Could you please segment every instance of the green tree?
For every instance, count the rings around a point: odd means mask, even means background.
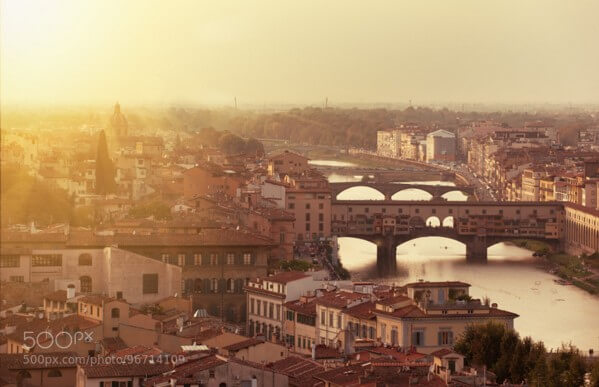
[[[109,156],[105,133],[104,131],[101,131],[99,135],[96,158],[96,193],[105,195],[116,191],[115,174],[115,169]]]
[[[511,376],[510,379],[512,383],[520,383],[526,379],[534,364],[530,364],[528,360],[531,352],[533,343],[531,337],[527,337],[517,343],[511,362],[509,372]]]
[[[263,143],[258,140],[254,138],[249,138],[246,143],[245,148],[245,153],[248,155],[254,155],[258,157],[262,157],[265,153]]]
[[[226,154],[234,154],[243,153],[245,150],[246,144],[244,140],[240,137],[231,133],[226,133],[221,136],[219,140],[219,146],[222,151]]]
[[[485,324],[477,325],[469,325],[460,337],[453,348],[459,353],[465,356],[467,362],[472,365],[479,366],[485,365],[488,369],[493,369],[501,355],[501,343],[506,330],[505,325],[491,321]]]
[[[520,339],[517,333],[512,330],[505,330],[500,345],[500,356],[495,365],[491,368],[497,376],[497,382],[502,383],[506,380],[512,382],[516,382],[512,378],[510,371],[512,363],[518,344],[520,344]]]
[[[547,360],[547,352],[542,342],[538,343],[534,343],[529,354],[528,358],[527,363],[531,369],[528,374],[528,380],[530,385],[534,387],[543,387],[547,385],[547,375],[548,371]]]

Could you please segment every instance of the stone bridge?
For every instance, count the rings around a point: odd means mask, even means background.
[[[444,194],[455,191],[462,192],[470,198],[474,198],[474,188],[470,186],[449,186],[437,185],[415,184],[389,183],[383,183],[371,181],[363,181],[359,182],[351,182],[329,183],[332,194],[332,198],[336,199],[339,194],[353,187],[367,187],[372,188],[383,194],[386,200],[392,200],[393,195],[401,191],[408,189],[418,189],[426,192],[432,195],[432,200],[440,200]]]
[[[564,211],[562,203],[540,202],[454,202],[414,201],[332,200],[331,233],[340,237],[352,237],[367,240],[377,245],[377,264],[380,275],[394,275],[396,271],[396,247],[401,244],[420,237],[437,236],[456,240],[466,245],[466,258],[470,261],[486,262],[488,247],[500,242],[521,238],[541,240],[559,249],[563,246],[564,226]],[[434,219],[441,227],[432,227],[430,221]]]

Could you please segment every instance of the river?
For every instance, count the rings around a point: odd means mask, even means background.
[[[572,343],[585,352],[592,348],[597,352],[599,348],[599,299],[576,287],[559,285],[554,282],[555,277],[542,268],[540,258],[533,257],[530,251],[509,244],[501,243],[491,247],[488,253],[488,262],[484,264],[467,263],[465,259],[465,246],[459,242],[447,238],[429,237],[415,239],[397,247],[397,257],[398,275],[394,278],[381,280],[376,273],[376,246],[370,242],[352,238],[339,238],[339,254],[341,262],[352,274],[352,279],[372,280],[376,278],[378,282],[404,284],[422,279],[432,281],[460,280],[471,284],[470,294],[475,298],[489,297],[491,301],[498,303],[498,307],[521,315],[515,321],[515,327],[521,336],[530,336],[535,340],[542,340],[548,348],[557,348],[563,343]],[[382,199],[382,194],[367,187],[356,187],[341,193],[339,198],[349,200],[365,199],[376,200]],[[360,181],[363,177],[340,168],[339,172],[327,175],[330,182]],[[428,200],[430,195],[422,191],[408,190],[395,195],[393,199],[416,200]],[[459,192],[451,192],[446,195],[448,200],[465,200],[465,196]],[[454,183],[430,181],[417,183],[452,185]]]

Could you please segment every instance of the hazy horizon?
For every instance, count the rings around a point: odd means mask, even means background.
[[[240,107],[322,105],[327,97],[330,105],[407,105],[410,101],[416,106],[473,104],[478,105],[594,105],[599,103],[599,22],[599,1],[558,2],[541,0],[488,2],[472,1],[381,1],[365,3],[356,1],[261,2],[137,1],[65,1],[45,2],[1,0],[1,97],[3,105],[111,105],[118,100],[124,105],[149,105],[232,106],[235,96]]]

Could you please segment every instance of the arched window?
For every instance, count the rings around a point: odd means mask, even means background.
[[[91,293],[92,291],[92,281],[91,277],[87,276],[83,276],[81,277],[80,278],[80,288],[82,293]]]
[[[119,318],[120,316],[120,309],[116,308],[112,308],[111,311],[111,317],[114,318]]]
[[[56,369],[51,369],[48,373],[48,377],[62,377],[62,374],[60,370]]]
[[[87,253],[84,253],[80,255],[78,261],[79,266],[91,266],[92,264],[92,257],[91,255]]]

